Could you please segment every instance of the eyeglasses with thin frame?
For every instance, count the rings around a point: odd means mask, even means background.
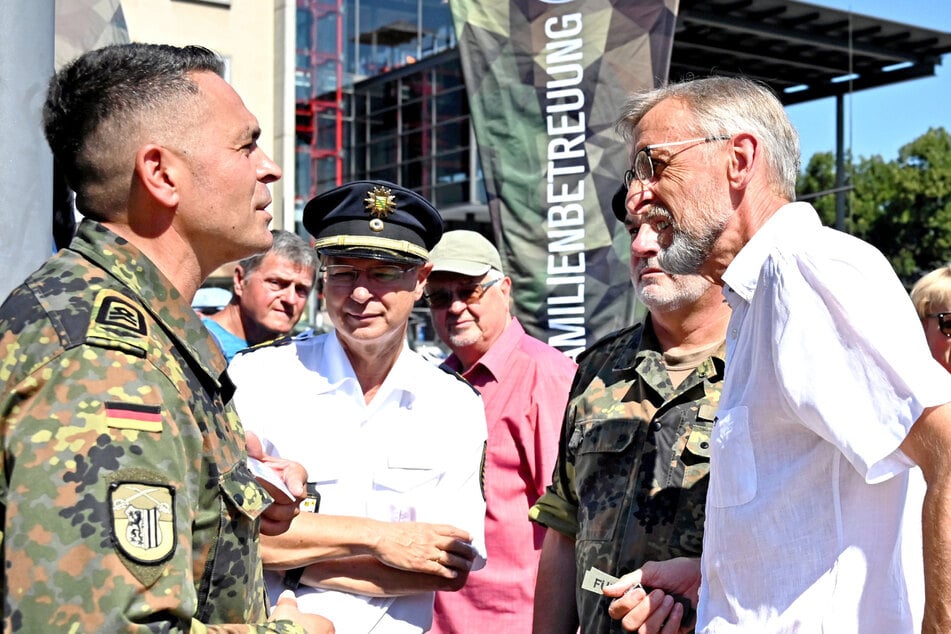
[[[448,308],[456,301],[461,301],[468,305],[477,304],[485,293],[487,289],[501,281],[502,278],[496,278],[485,282],[469,286],[465,286],[455,289],[447,289],[449,288],[438,289],[428,293],[424,293],[424,299],[431,308],[438,309],[443,309]]]
[[[352,287],[363,273],[372,284],[382,286],[393,285],[403,280],[407,272],[417,267],[411,266],[407,267],[396,265],[383,265],[370,267],[366,269],[361,269],[350,265],[338,264],[320,266],[320,271],[323,275],[323,279],[328,285],[336,287]]]
[[[924,316],[928,318],[935,318],[937,319],[940,332],[947,338],[951,339],[951,312],[941,312],[943,313],[929,314]]]
[[[693,143],[698,144],[730,139],[732,135],[714,135],[716,136],[701,137],[680,141],[668,142],[644,146],[635,154],[632,168],[625,171],[623,177],[625,187],[629,188],[635,179],[644,184],[649,184],[655,178],[655,171],[651,152],[655,149],[685,145]]]

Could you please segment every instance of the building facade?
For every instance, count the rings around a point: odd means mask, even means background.
[[[294,158],[295,136],[292,105],[294,75],[292,42],[296,9],[295,0],[121,0],[120,5],[131,41],[162,43],[177,45],[199,44],[213,50],[225,59],[226,78],[240,95],[248,108],[258,118],[262,131],[260,146],[281,165],[284,171],[283,179],[272,186],[274,227],[291,230],[295,229],[294,202]]]
[[[417,191],[441,210],[449,228],[472,228],[490,235],[485,190],[481,174],[449,4],[444,0],[299,0],[297,5],[296,66],[296,176],[295,207],[298,220],[303,206],[313,195],[352,179],[385,179]]]

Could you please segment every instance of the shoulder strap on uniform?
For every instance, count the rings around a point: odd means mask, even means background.
[[[594,378],[605,369],[612,371],[618,361],[629,355],[633,357],[640,343],[643,332],[643,323],[638,323],[632,326],[611,333],[597,341],[577,357],[578,367],[572,385],[570,393],[571,398],[584,391]]]
[[[481,398],[481,393],[466,379],[459,373],[450,367],[445,363],[440,363],[438,368],[447,374],[452,376],[467,386],[477,395]]]

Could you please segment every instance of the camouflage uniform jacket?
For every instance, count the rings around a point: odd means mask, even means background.
[[[206,628],[213,631],[301,632],[301,628],[287,621],[267,624],[258,536],[259,516],[271,499],[247,470],[243,431],[229,399],[233,391],[223,357],[189,305],[142,252],[100,224],[86,220],[73,241],[12,292],[0,309],[0,427],[3,436],[0,472],[3,620],[4,632],[153,632],[206,631],[205,624],[248,624]]]
[[[639,325],[616,332],[596,343],[577,358],[579,365],[570,393],[552,483],[530,512],[531,519],[574,538],[576,546],[576,597],[582,633],[587,634],[623,632],[618,622],[607,616],[608,598],[580,588],[585,571],[593,566],[616,577],[632,571],[648,560],[664,560],[680,556],[698,557],[701,552],[705,502],[709,468],[709,439],[722,385],[725,347],[722,343],[713,356],[703,361],[677,388],[673,388],[648,319],[643,330]]]

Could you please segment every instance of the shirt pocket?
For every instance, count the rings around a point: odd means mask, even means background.
[[[201,593],[200,602],[201,608],[196,618],[204,622],[219,622],[221,615],[215,614],[216,604],[215,598],[233,592],[236,587],[244,588],[253,587],[260,582],[261,575],[258,533],[260,516],[273,499],[255,479],[245,464],[241,461],[231,470],[221,475],[218,480],[221,508],[218,536],[205,567],[202,582],[199,586]]]
[[[219,477],[219,485],[226,508],[226,512],[229,517],[235,517],[242,516],[253,523],[274,500],[259,483],[244,462],[240,462],[232,469]]]
[[[703,424],[698,421],[694,425],[687,438],[681,458],[684,465],[683,480],[681,484],[682,488],[691,489],[703,480],[703,478],[709,475],[710,467],[711,440],[712,422]]]
[[[745,504],[753,500],[757,492],[757,479],[755,458],[749,430],[748,409],[741,406],[722,412],[713,430],[711,438],[711,475],[709,503],[718,508],[726,508]]]
[[[373,489],[367,502],[367,511],[371,517],[384,521],[429,521],[427,510],[437,503],[437,486],[443,475],[443,470],[424,457],[419,457],[415,460],[410,456],[392,456],[384,467],[378,468],[373,475]]]
[[[579,502],[578,515],[580,539],[590,541],[603,541],[613,539],[622,509],[627,507],[632,478],[635,471],[633,446],[638,423],[630,419],[612,419],[608,420],[582,423],[575,428],[569,448],[575,455],[575,485]]]
[[[698,557],[702,550],[703,530],[710,469],[711,436],[713,421],[699,418],[692,424],[690,431],[687,435],[680,457],[680,461],[683,467],[678,494],[669,532],[668,551],[650,554],[650,558],[677,556]]]

